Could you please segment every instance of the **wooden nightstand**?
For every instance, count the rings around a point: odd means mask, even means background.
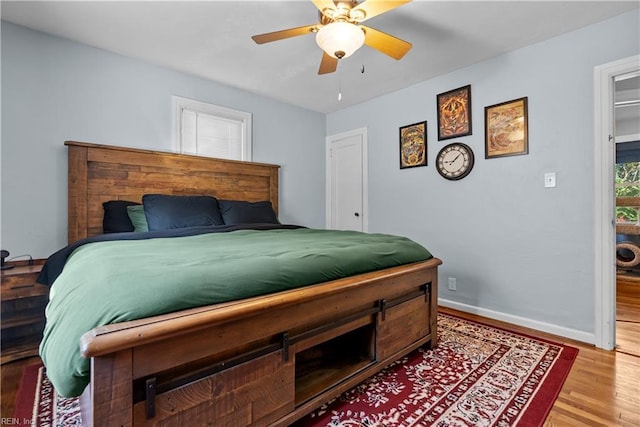
[[[45,322],[44,310],[48,300],[49,287],[35,282],[45,260],[34,260],[33,266],[23,262],[7,263],[13,264],[14,268],[1,271],[1,292],[0,297],[1,309],[0,313],[1,347],[0,363],[4,364],[11,361],[36,355],[38,354],[38,347],[41,340]]]

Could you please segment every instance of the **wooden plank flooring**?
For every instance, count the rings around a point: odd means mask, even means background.
[[[566,344],[579,348],[579,353],[571,371],[546,422],[544,427],[567,426],[577,427],[582,426],[640,426],[640,357],[616,351],[607,351],[595,348],[594,346],[494,320],[441,307],[442,312],[455,314],[467,319],[474,320]],[[32,358],[1,365],[1,418],[12,417],[17,390],[24,366],[38,362],[39,358]],[[635,307],[640,311],[640,303]]]
[[[640,275],[618,275],[616,283],[616,347],[617,351],[626,353],[640,357]]]

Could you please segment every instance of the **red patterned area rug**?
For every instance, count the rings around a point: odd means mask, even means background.
[[[439,313],[438,320],[438,347],[433,350],[419,349],[393,364],[370,379],[325,405],[300,421],[295,426],[385,427],[406,426],[418,427],[429,426],[542,426],[556,399],[578,353],[575,348]]]
[[[419,349],[385,369],[373,377],[299,421],[296,426],[374,427],[473,426],[542,426],[552,407],[578,353],[575,348],[439,313],[438,320],[438,347],[433,350]],[[57,396],[42,366],[34,365],[25,369],[16,404],[15,418],[25,420],[24,424],[46,427],[82,426],[78,399],[67,399]]]
[[[45,368],[41,365],[32,365],[25,368],[17,395],[14,419],[19,420],[21,425],[33,425],[41,427],[69,427],[73,426],[82,427],[79,399],[75,398],[65,398],[58,396],[46,375]]]

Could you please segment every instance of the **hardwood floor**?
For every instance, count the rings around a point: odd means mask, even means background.
[[[640,357],[640,275],[618,275],[616,282],[616,345],[617,351],[634,355]]]
[[[606,351],[587,344],[490,319],[441,307],[442,312],[455,314],[462,317],[513,330],[542,338],[564,343],[579,349],[579,353],[554,406],[545,423],[545,427],[566,426],[576,427],[583,426],[640,426],[640,357],[617,351]],[[24,366],[38,362],[39,358],[32,358],[1,365],[1,418],[12,417],[17,390]],[[636,306],[640,311],[640,304]]]

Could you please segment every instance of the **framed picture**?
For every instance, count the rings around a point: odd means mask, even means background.
[[[446,92],[437,95],[438,140],[443,140],[472,134],[471,99],[471,84]]]
[[[485,107],[485,159],[489,158],[528,154],[528,97],[521,98]]]
[[[427,165],[427,132],[426,134],[427,121],[420,122],[399,128],[400,158],[400,169]]]

